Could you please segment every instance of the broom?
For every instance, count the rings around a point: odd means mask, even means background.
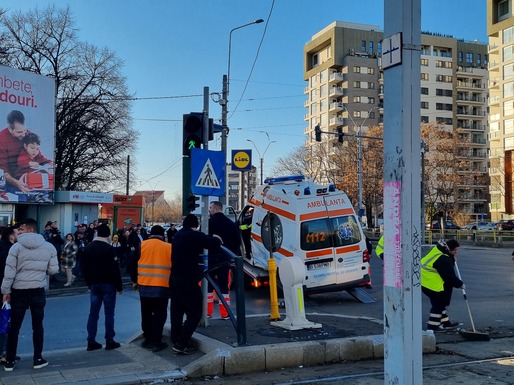
[[[480,332],[476,331],[469,304],[467,298],[466,292],[463,286],[462,291],[463,295],[467,308],[471,323],[473,331],[469,331],[461,329],[459,331],[460,335],[465,339],[475,341],[489,341],[490,337],[488,333]],[[458,266],[456,261],[455,264],[455,270],[458,278],[462,281],[462,280]]]

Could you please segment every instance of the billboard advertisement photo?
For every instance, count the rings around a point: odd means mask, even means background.
[[[54,162],[55,140],[55,79],[40,75],[7,67],[0,66],[0,125],[0,150],[0,203],[45,203],[52,204],[54,200]]]

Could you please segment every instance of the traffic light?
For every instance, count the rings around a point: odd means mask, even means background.
[[[183,115],[183,155],[190,156],[191,150],[193,148],[201,148],[203,141],[203,113],[191,112],[191,113]]]
[[[187,197],[186,201],[186,205],[187,209],[191,212],[195,210],[199,205],[200,204],[196,203],[200,198],[192,194],[191,194]]]
[[[343,143],[343,140],[344,134],[342,130],[342,127],[340,126],[338,127],[337,128],[337,133],[338,141],[339,143]]]
[[[315,128],[315,139],[317,142],[321,142],[321,129],[319,125],[316,125]]]

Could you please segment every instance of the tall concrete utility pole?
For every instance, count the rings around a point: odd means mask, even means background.
[[[420,71],[421,49],[421,0],[384,0],[384,39],[382,43],[382,67],[384,71],[384,244],[384,339],[385,384],[408,385],[422,385],[422,333],[420,271],[421,248],[420,203]]]

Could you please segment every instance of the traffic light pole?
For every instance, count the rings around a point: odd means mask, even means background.
[[[204,88],[203,101],[203,132],[202,139],[203,149],[208,150],[209,134],[209,87],[205,86]],[[202,278],[202,292],[203,296],[202,309],[203,307],[202,318],[200,324],[206,328],[208,325],[207,307],[208,287],[208,283],[206,278]],[[203,205],[201,213],[201,228],[203,233],[208,234],[208,222],[209,214],[208,210],[209,202],[208,203],[209,197],[205,195],[202,195],[202,201]],[[204,267],[204,271],[207,271],[209,267],[208,258],[208,249],[203,249]]]

